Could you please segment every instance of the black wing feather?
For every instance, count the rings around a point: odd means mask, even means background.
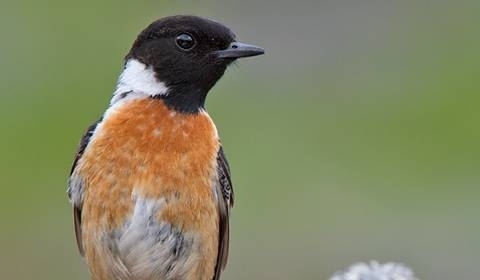
[[[70,176],[72,175],[79,161],[88,145],[95,130],[98,125],[102,120],[102,118],[88,127],[81,140],[70,172]],[[78,248],[81,255],[83,256],[84,252],[81,231],[81,222],[82,210],[81,205],[73,205],[73,213],[75,232],[77,243]],[[69,185],[67,192],[70,199],[71,199],[71,189]]]
[[[86,131],[82,137],[73,163],[71,169],[70,174],[71,176],[76,167],[85,150],[89,143],[94,131],[98,125],[102,120],[103,119],[100,119],[88,127]]]
[[[214,277],[213,280],[218,280],[223,269],[224,269],[228,259],[229,245],[229,216],[230,210],[233,205],[234,197],[233,187],[231,180],[230,168],[222,147],[220,147],[217,157],[217,168],[218,176],[217,189],[219,209],[219,215],[220,219],[219,224],[219,240],[217,260]]]

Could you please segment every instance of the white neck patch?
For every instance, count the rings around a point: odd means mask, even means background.
[[[157,96],[168,95],[168,89],[165,84],[157,79],[152,68],[142,63],[135,59],[129,59],[126,64],[123,72],[120,74],[115,91],[112,98],[111,103],[112,104],[123,98],[127,94],[132,93],[136,95]]]

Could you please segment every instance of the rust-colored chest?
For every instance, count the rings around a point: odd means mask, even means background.
[[[157,215],[158,221],[167,222],[184,230],[202,230],[217,223],[216,202],[212,186],[216,173],[216,160],[219,144],[216,128],[208,115],[204,112],[196,114],[182,114],[169,110],[160,100],[148,99],[137,99],[127,101],[116,108],[110,109],[98,127],[78,166],[78,171],[85,181],[83,213],[84,217],[84,226],[91,229],[96,228],[113,229],[122,225],[131,213],[134,206],[131,198],[138,196],[147,199],[163,199],[168,203]]]

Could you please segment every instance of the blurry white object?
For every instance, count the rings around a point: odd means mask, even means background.
[[[414,275],[411,269],[404,265],[403,264],[390,262],[391,263],[380,264],[375,261],[371,261],[369,264],[365,263],[357,263],[351,266],[347,269],[343,271],[338,272],[329,280],[418,280]]]

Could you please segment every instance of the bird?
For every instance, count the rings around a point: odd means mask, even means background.
[[[178,15],[158,19],[141,31],[124,59],[124,65],[109,104],[102,117],[88,128],[81,139],[69,176],[67,194],[73,209],[74,230],[79,251],[89,269],[91,280],[135,280],[139,279],[178,280],[218,280],[226,265],[229,251],[229,218],[234,199],[230,169],[215,125],[205,108],[206,95],[233,62],[240,58],[256,56],[266,53],[262,48],[237,41],[236,36],[229,28],[216,21],[192,15]]]

